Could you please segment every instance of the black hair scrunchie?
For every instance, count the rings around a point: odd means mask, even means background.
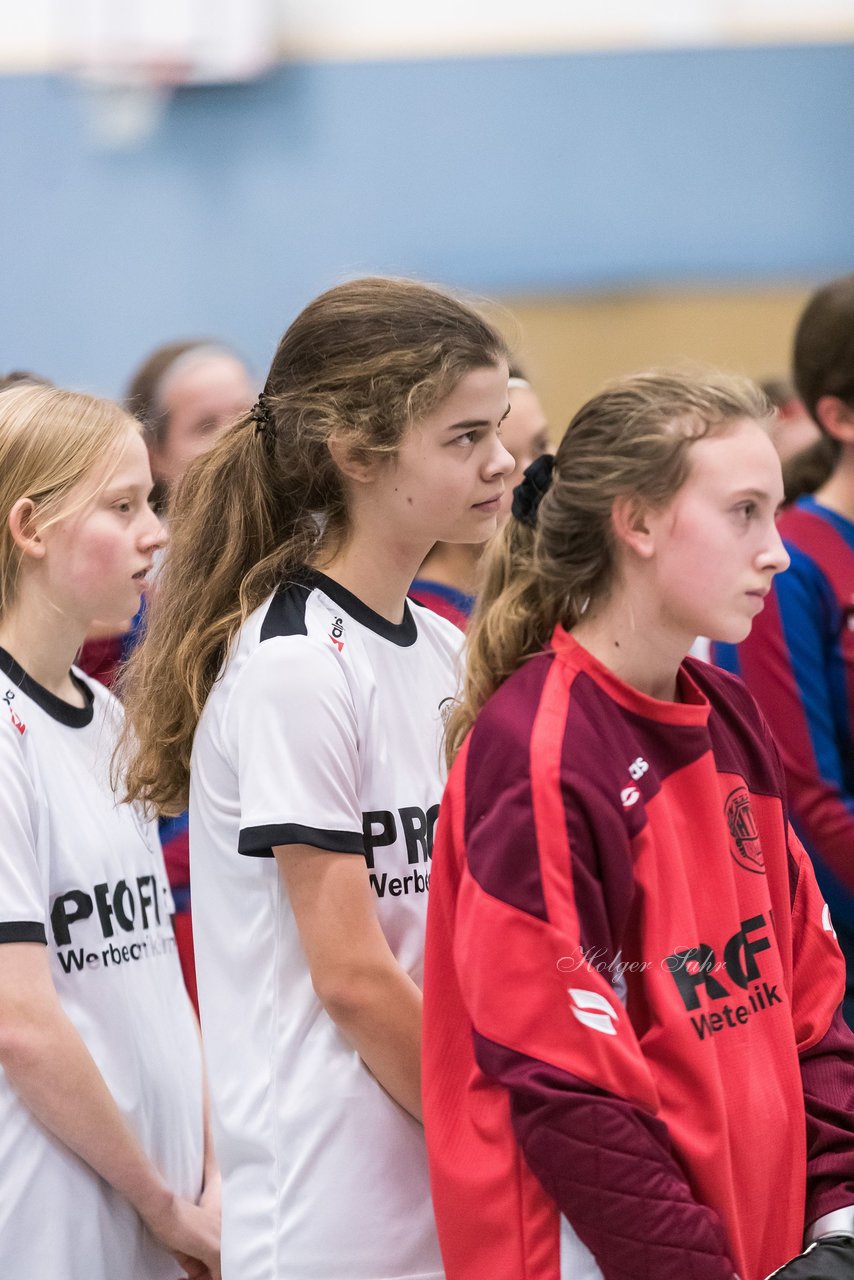
[[[256,435],[263,435],[269,431],[273,424],[268,399],[263,391],[259,396],[249,415],[250,421],[254,422]]]
[[[545,452],[525,469],[522,482],[513,489],[512,515],[518,520],[532,528],[536,527],[538,509],[543,497],[551,485],[555,462],[554,455]]]

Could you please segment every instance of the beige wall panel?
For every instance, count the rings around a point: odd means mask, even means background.
[[[562,432],[575,409],[609,379],[642,368],[699,362],[760,378],[787,373],[795,324],[810,290],[784,286],[780,288],[636,292],[586,297],[518,297],[505,299],[494,315],[540,392],[556,439]]]

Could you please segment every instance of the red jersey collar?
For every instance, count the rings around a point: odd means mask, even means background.
[[[558,659],[572,670],[585,672],[617,704],[636,714],[655,721],[677,725],[706,725],[710,712],[710,703],[692,678],[684,664],[679,669],[676,678],[681,701],[673,702],[652,697],[627,684],[583,647],[574,637],[558,624],[552,636],[551,645]]]

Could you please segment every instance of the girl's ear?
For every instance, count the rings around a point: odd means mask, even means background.
[[[35,518],[35,505],[30,498],[21,498],[16,501],[9,514],[8,521],[13,540],[23,555],[38,559],[45,555],[45,545],[39,533]]]
[[[816,415],[825,431],[834,439],[844,444],[854,443],[854,410],[843,400],[836,396],[826,395],[819,398],[816,404]]]
[[[611,514],[612,528],[617,541],[643,559],[649,559],[654,553],[654,540],[650,520],[650,509],[636,497],[618,497],[614,503]]]
[[[327,441],[327,447],[334,462],[339,471],[347,478],[358,483],[367,483],[373,479],[376,474],[377,463],[376,459],[366,460],[360,457],[350,442],[332,435]]]

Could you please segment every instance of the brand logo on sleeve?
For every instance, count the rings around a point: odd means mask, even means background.
[[[825,903],[822,912],[821,921],[823,930],[828,933],[837,941],[837,935],[832,922],[829,906]]]
[[[15,691],[8,688],[3,696],[3,701],[8,708],[12,725],[22,736],[26,731],[26,725],[17,715],[12,709],[11,704],[15,696]]]
[[[619,1014],[604,995],[584,989],[568,988],[568,993],[573,1003],[572,1013],[579,1022],[591,1029],[607,1035],[617,1035],[615,1024]]]
[[[742,786],[731,791],[725,802],[725,811],[731,839],[730,850],[734,859],[743,869],[756,874],[765,874],[765,864],[755,820],[750,805],[749,794],[746,787]]]
[[[640,780],[649,770],[649,763],[642,757],[638,757],[628,766],[628,771],[632,779],[636,781]]]
[[[628,809],[634,806],[640,798],[640,792],[637,787],[629,786],[620,791],[620,797],[621,803],[624,809]]]
[[[340,616],[333,619],[329,635],[332,644],[341,652],[344,647],[344,629],[343,620]]]

